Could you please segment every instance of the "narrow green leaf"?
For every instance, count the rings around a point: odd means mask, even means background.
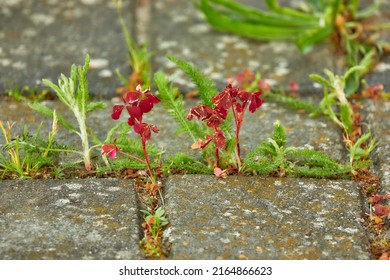
[[[35,102],[31,102],[27,104],[29,105],[29,107],[38,112],[51,118],[53,117],[53,110],[39,103]],[[68,122],[62,117],[56,113],[57,115],[58,122],[68,129],[72,131],[77,133],[77,130]]]
[[[328,80],[327,80],[321,76],[316,74],[310,74],[309,76],[312,80],[317,82],[321,84],[325,87],[329,88],[333,88],[333,87]]]
[[[205,130],[200,130],[198,126],[195,122],[191,122],[187,120],[186,115],[182,102],[182,95],[177,96],[177,90],[172,87],[168,85],[169,82],[167,77],[165,76],[163,72],[160,71],[155,74],[154,79],[159,91],[158,97],[160,98],[162,104],[168,111],[172,116],[176,120],[180,126],[178,131],[185,131],[192,139],[195,143],[199,138],[203,139],[205,136]]]
[[[340,117],[341,121],[345,127],[346,131],[348,132],[348,134],[352,132],[353,126],[353,125],[351,117],[351,110],[348,104],[342,104],[340,107]]]
[[[92,103],[88,103],[86,109],[86,113],[88,113],[97,109],[104,109],[108,106],[103,102],[90,102]]]
[[[171,56],[168,56],[168,59],[175,63],[181,70],[188,74],[199,90],[199,94],[204,104],[210,106],[208,107],[213,107],[212,101],[212,97],[219,93],[213,81],[206,77],[199,68],[196,67],[183,60],[175,58]]]

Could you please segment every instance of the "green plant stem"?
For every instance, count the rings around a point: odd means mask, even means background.
[[[147,165],[147,162],[133,155],[127,153],[120,150],[117,152],[119,153],[126,156],[127,157],[132,158],[146,165]]]
[[[146,149],[146,142],[143,138],[142,140],[142,144],[145,160],[146,164],[148,168],[150,178],[153,184],[156,184],[156,181],[154,176],[153,175],[149,160],[148,155]]]
[[[236,160],[237,168],[240,169],[241,165],[241,153],[240,146],[239,135],[242,123],[239,121],[236,110],[235,109],[233,105],[232,108],[232,109],[235,122],[236,128],[236,134],[235,132],[236,138]],[[244,110],[246,109],[245,107]]]

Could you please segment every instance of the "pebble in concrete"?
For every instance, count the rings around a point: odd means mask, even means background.
[[[171,225],[164,233],[166,240],[172,244],[170,259],[370,259],[368,250],[369,246],[364,228],[361,223],[362,211],[362,198],[357,185],[350,181],[338,181],[289,178],[229,177],[223,180],[208,176],[170,176],[165,183],[166,189],[166,208]]]
[[[1,199],[0,210],[0,259],[142,259],[142,254],[139,248],[139,229],[138,210],[134,186],[132,181],[111,179],[103,180],[76,180],[32,180],[26,181],[14,180],[1,182],[0,195]]]

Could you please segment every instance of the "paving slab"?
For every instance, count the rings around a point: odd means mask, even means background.
[[[259,71],[264,79],[273,85],[288,87],[288,82],[293,81],[299,84],[302,92],[312,92],[314,83],[307,76],[312,73],[322,73],[324,68],[335,70],[333,48],[329,43],[322,43],[318,45],[309,54],[304,54],[292,43],[283,41],[273,42],[267,42],[249,39],[229,33],[216,31],[205,20],[203,14],[192,5],[192,1],[169,0],[153,1],[152,13],[153,17],[151,31],[152,43],[151,48],[155,51],[154,64],[156,68],[172,75],[172,79],[181,85],[182,90],[188,90],[191,85],[185,74],[166,58],[167,55],[172,55],[178,58],[184,59],[194,64],[201,69],[214,80],[221,89],[226,85],[227,78],[234,76],[248,67],[253,71]],[[264,7],[263,1],[238,1],[256,7]]]
[[[74,260],[85,259],[142,259],[142,254],[139,249],[138,210],[135,189],[131,180],[119,180],[115,179],[99,180],[78,180],[32,180],[24,181],[18,180],[0,181],[0,259],[11,259],[15,260],[24,259],[70,259]]]
[[[114,96],[116,87],[121,84],[115,73],[116,68],[120,68],[123,74],[129,74],[126,45],[116,11],[111,1],[101,0],[72,0],[68,1],[52,0],[32,0],[28,1],[14,0],[2,1],[0,12],[0,94],[13,85],[17,87],[40,85],[43,78],[50,79],[56,82],[61,73],[68,75],[71,64],[83,65],[87,52],[91,58],[90,79],[89,84],[92,93],[97,96]],[[123,1],[123,12],[126,23],[131,32],[134,27],[132,23],[135,1]]]
[[[360,220],[363,216],[362,201],[358,186],[350,181],[339,181],[290,178],[234,177],[219,180],[211,176],[189,175],[176,175],[168,178],[165,182],[165,206],[171,224],[164,232],[165,239],[172,244],[169,259],[333,259],[370,259],[369,246],[365,230]]]
[[[367,113],[367,118],[370,130],[377,142],[377,145],[371,155],[373,162],[373,170],[375,175],[380,179],[381,189],[380,193],[384,195],[390,193],[390,124],[389,120],[390,106],[390,101],[385,102],[378,100],[368,100],[364,103],[364,107]],[[386,231],[387,239],[390,239],[390,227],[387,227]],[[390,206],[390,200],[385,200],[382,204]]]

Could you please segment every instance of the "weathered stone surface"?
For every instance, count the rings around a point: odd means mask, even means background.
[[[375,149],[372,154],[372,156],[374,163],[374,169],[376,173],[380,178],[382,188],[384,192],[390,192],[390,123],[388,118],[390,110],[390,102],[376,101],[372,100],[368,100],[364,102],[364,107],[366,112],[370,130],[377,142],[377,145]]]
[[[135,190],[131,180],[108,180],[48,180],[44,181],[38,180],[24,181],[16,180],[0,182],[0,259],[142,259],[142,254],[139,249],[138,212]]]
[[[97,96],[115,95],[115,89],[121,83],[115,73],[115,68],[120,68],[123,74],[129,73],[126,46],[115,8],[111,1],[95,0],[69,1],[45,0],[24,1],[16,0],[3,2],[0,9],[0,38],[1,42],[0,51],[0,92],[3,93],[5,89],[10,89],[10,83],[20,88],[26,85],[33,86],[40,83],[43,78],[50,79],[55,82],[61,73],[68,75],[72,64],[83,65],[86,53],[90,54],[91,60],[89,78],[90,91]],[[132,13],[135,1],[123,1],[123,12],[127,25],[131,28]]]
[[[375,175],[379,177],[381,186],[381,194],[385,194],[390,193],[390,124],[389,120],[390,102],[376,101],[370,100],[365,102],[364,107],[368,117],[369,128],[377,142],[377,146],[376,147],[371,155],[373,162],[373,170]],[[386,229],[387,238],[390,239],[390,227]],[[390,200],[386,200],[381,203],[390,206]]]
[[[288,87],[288,82],[293,81],[299,83],[301,90],[307,92],[312,92],[314,83],[307,76],[312,73],[322,73],[323,68],[334,69],[333,60],[333,47],[328,43],[319,44],[309,54],[302,54],[296,46],[292,43],[282,41],[278,42],[266,42],[254,40],[228,33],[216,31],[207,23],[202,14],[194,8],[191,1],[169,0],[153,1],[152,39],[154,39],[152,47],[156,54],[154,59],[156,68],[160,68],[172,75],[171,79],[181,85],[182,89],[188,91],[190,83],[186,75],[167,59],[165,55],[172,55],[178,58],[184,59],[194,64],[201,69],[215,81],[221,89],[226,85],[226,79],[235,75],[248,67],[253,71],[259,71],[265,79],[273,85]],[[256,7],[265,6],[261,1],[239,1]]]
[[[369,259],[368,242],[364,228],[360,220],[362,216],[362,198],[357,185],[349,181],[338,181],[291,178],[233,177],[222,180],[209,176],[183,176],[170,176],[165,183],[167,188],[165,193],[166,207],[171,225],[164,233],[165,237],[172,245],[170,259]]]

